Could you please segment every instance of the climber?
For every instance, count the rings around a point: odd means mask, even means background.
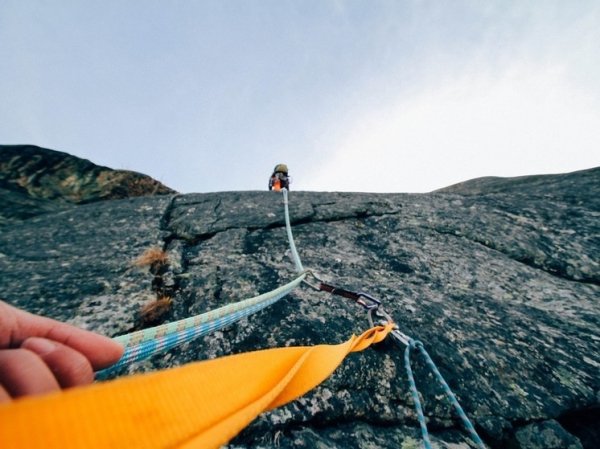
[[[269,181],[269,190],[279,191],[284,188],[289,190],[289,185],[291,181],[288,175],[288,168],[286,164],[279,164],[275,166],[275,167]]]

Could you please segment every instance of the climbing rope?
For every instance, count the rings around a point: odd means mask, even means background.
[[[141,330],[113,338],[126,348],[124,353],[117,363],[106,369],[96,372],[96,379],[105,379],[130,364],[144,360],[154,355],[161,353],[232,324],[273,304],[288,294],[306,279],[307,273],[304,269],[294,242],[289,214],[287,190],[283,188],[284,207],[286,230],[292,257],[299,275],[297,278],[287,284],[267,293],[248,299],[224,306],[215,310],[177,321]]]
[[[375,314],[383,318],[379,324],[393,325],[393,329],[390,333],[397,343],[406,346],[404,354],[405,365],[411,393],[417,414],[425,449],[432,449],[426,422],[410,362],[410,352],[412,348],[419,350],[430,369],[434,374],[438,382],[442,387],[446,396],[455,409],[474,443],[481,449],[487,449],[474,427],[459,403],[456,397],[420,341],[413,339],[400,331],[392,318],[384,309],[380,300],[364,292],[357,292],[334,286],[319,279],[314,273],[310,272],[319,282],[318,286],[310,284],[313,288],[352,300],[367,311],[369,322],[372,328],[374,324],[373,315]]]
[[[294,280],[272,291],[201,314],[184,319],[113,338],[125,347],[124,354],[116,364],[95,374],[97,379],[103,379],[132,363],[147,359],[153,355],[161,353],[199,337],[223,328],[243,318],[259,311],[283,298],[299,285],[306,278],[306,273],[302,273]]]
[[[429,437],[426,423],[413,374],[410,361],[410,350],[414,348],[421,353],[430,369],[434,374],[438,382],[442,387],[447,398],[456,411],[474,443],[481,449],[486,449],[486,447],[476,431],[474,427],[459,403],[456,397],[439,371],[431,358],[425,349],[421,341],[410,339],[406,347],[404,354],[404,359],[412,397],[414,401],[423,438],[424,444],[426,449],[431,449],[431,443]]]
[[[335,286],[325,282],[310,270],[306,272],[318,281],[317,285],[304,281],[307,285],[319,291],[323,291],[352,300],[367,311],[369,322],[373,328],[373,314],[377,313],[384,318],[381,324],[394,326],[391,334],[397,342],[406,345],[404,357],[411,392],[417,413],[425,448],[431,449],[431,443],[423,411],[410,362],[410,348],[417,348],[425,358],[427,364],[438,380],[450,402],[454,407],[471,437],[480,449],[487,449],[450,388],[420,341],[412,339],[400,331],[392,318],[383,308],[380,300],[364,292],[357,292]],[[295,246],[289,221],[287,190],[283,190],[286,218],[286,227],[293,257],[298,271],[304,271]]]
[[[405,349],[404,356],[405,365],[411,394],[415,407],[421,431],[425,449],[431,449],[431,443],[423,410],[419,396],[410,362],[410,350],[411,344],[408,344]]]
[[[293,260],[295,265],[298,272],[305,272],[297,250],[294,240],[291,228],[289,213],[288,202],[288,192],[286,188],[282,189],[284,201],[284,207],[286,230],[287,234],[290,248]]]

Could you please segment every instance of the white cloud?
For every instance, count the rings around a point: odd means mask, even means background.
[[[528,174],[565,172],[600,165],[600,110],[585,94],[571,85],[561,66],[529,66],[525,64],[515,64],[500,74],[472,71],[434,86],[426,87],[409,98],[402,97],[392,98],[387,105],[356,111],[344,124],[345,134],[328,143],[324,137],[321,144],[329,149],[316,172],[303,182],[302,189],[311,190],[394,192],[424,192],[479,176],[514,176]]]

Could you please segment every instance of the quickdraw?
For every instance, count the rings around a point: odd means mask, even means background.
[[[435,376],[450,403],[454,408],[474,443],[481,449],[487,448],[477,433],[473,425],[460,405],[456,397],[431,358],[425,349],[422,342],[414,339],[400,331],[393,319],[384,309],[380,300],[367,293],[354,291],[332,285],[323,281],[311,271],[306,272],[318,281],[316,285],[305,279],[304,283],[319,291],[324,291],[353,301],[367,311],[367,317],[372,328],[375,324],[385,325],[393,324],[393,328],[390,334],[398,344],[405,346],[404,357],[405,365],[411,393],[415,406],[425,448],[432,449],[431,443],[423,410],[410,361],[410,349],[417,349],[425,359],[427,365]],[[374,314],[379,322],[375,323]]]

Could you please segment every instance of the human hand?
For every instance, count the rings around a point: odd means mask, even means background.
[[[9,401],[13,398],[29,395],[36,395],[70,387],[88,384],[94,381],[94,371],[107,367],[118,361],[123,352],[123,347],[109,338],[48,318],[31,314],[0,301],[0,403]]]

